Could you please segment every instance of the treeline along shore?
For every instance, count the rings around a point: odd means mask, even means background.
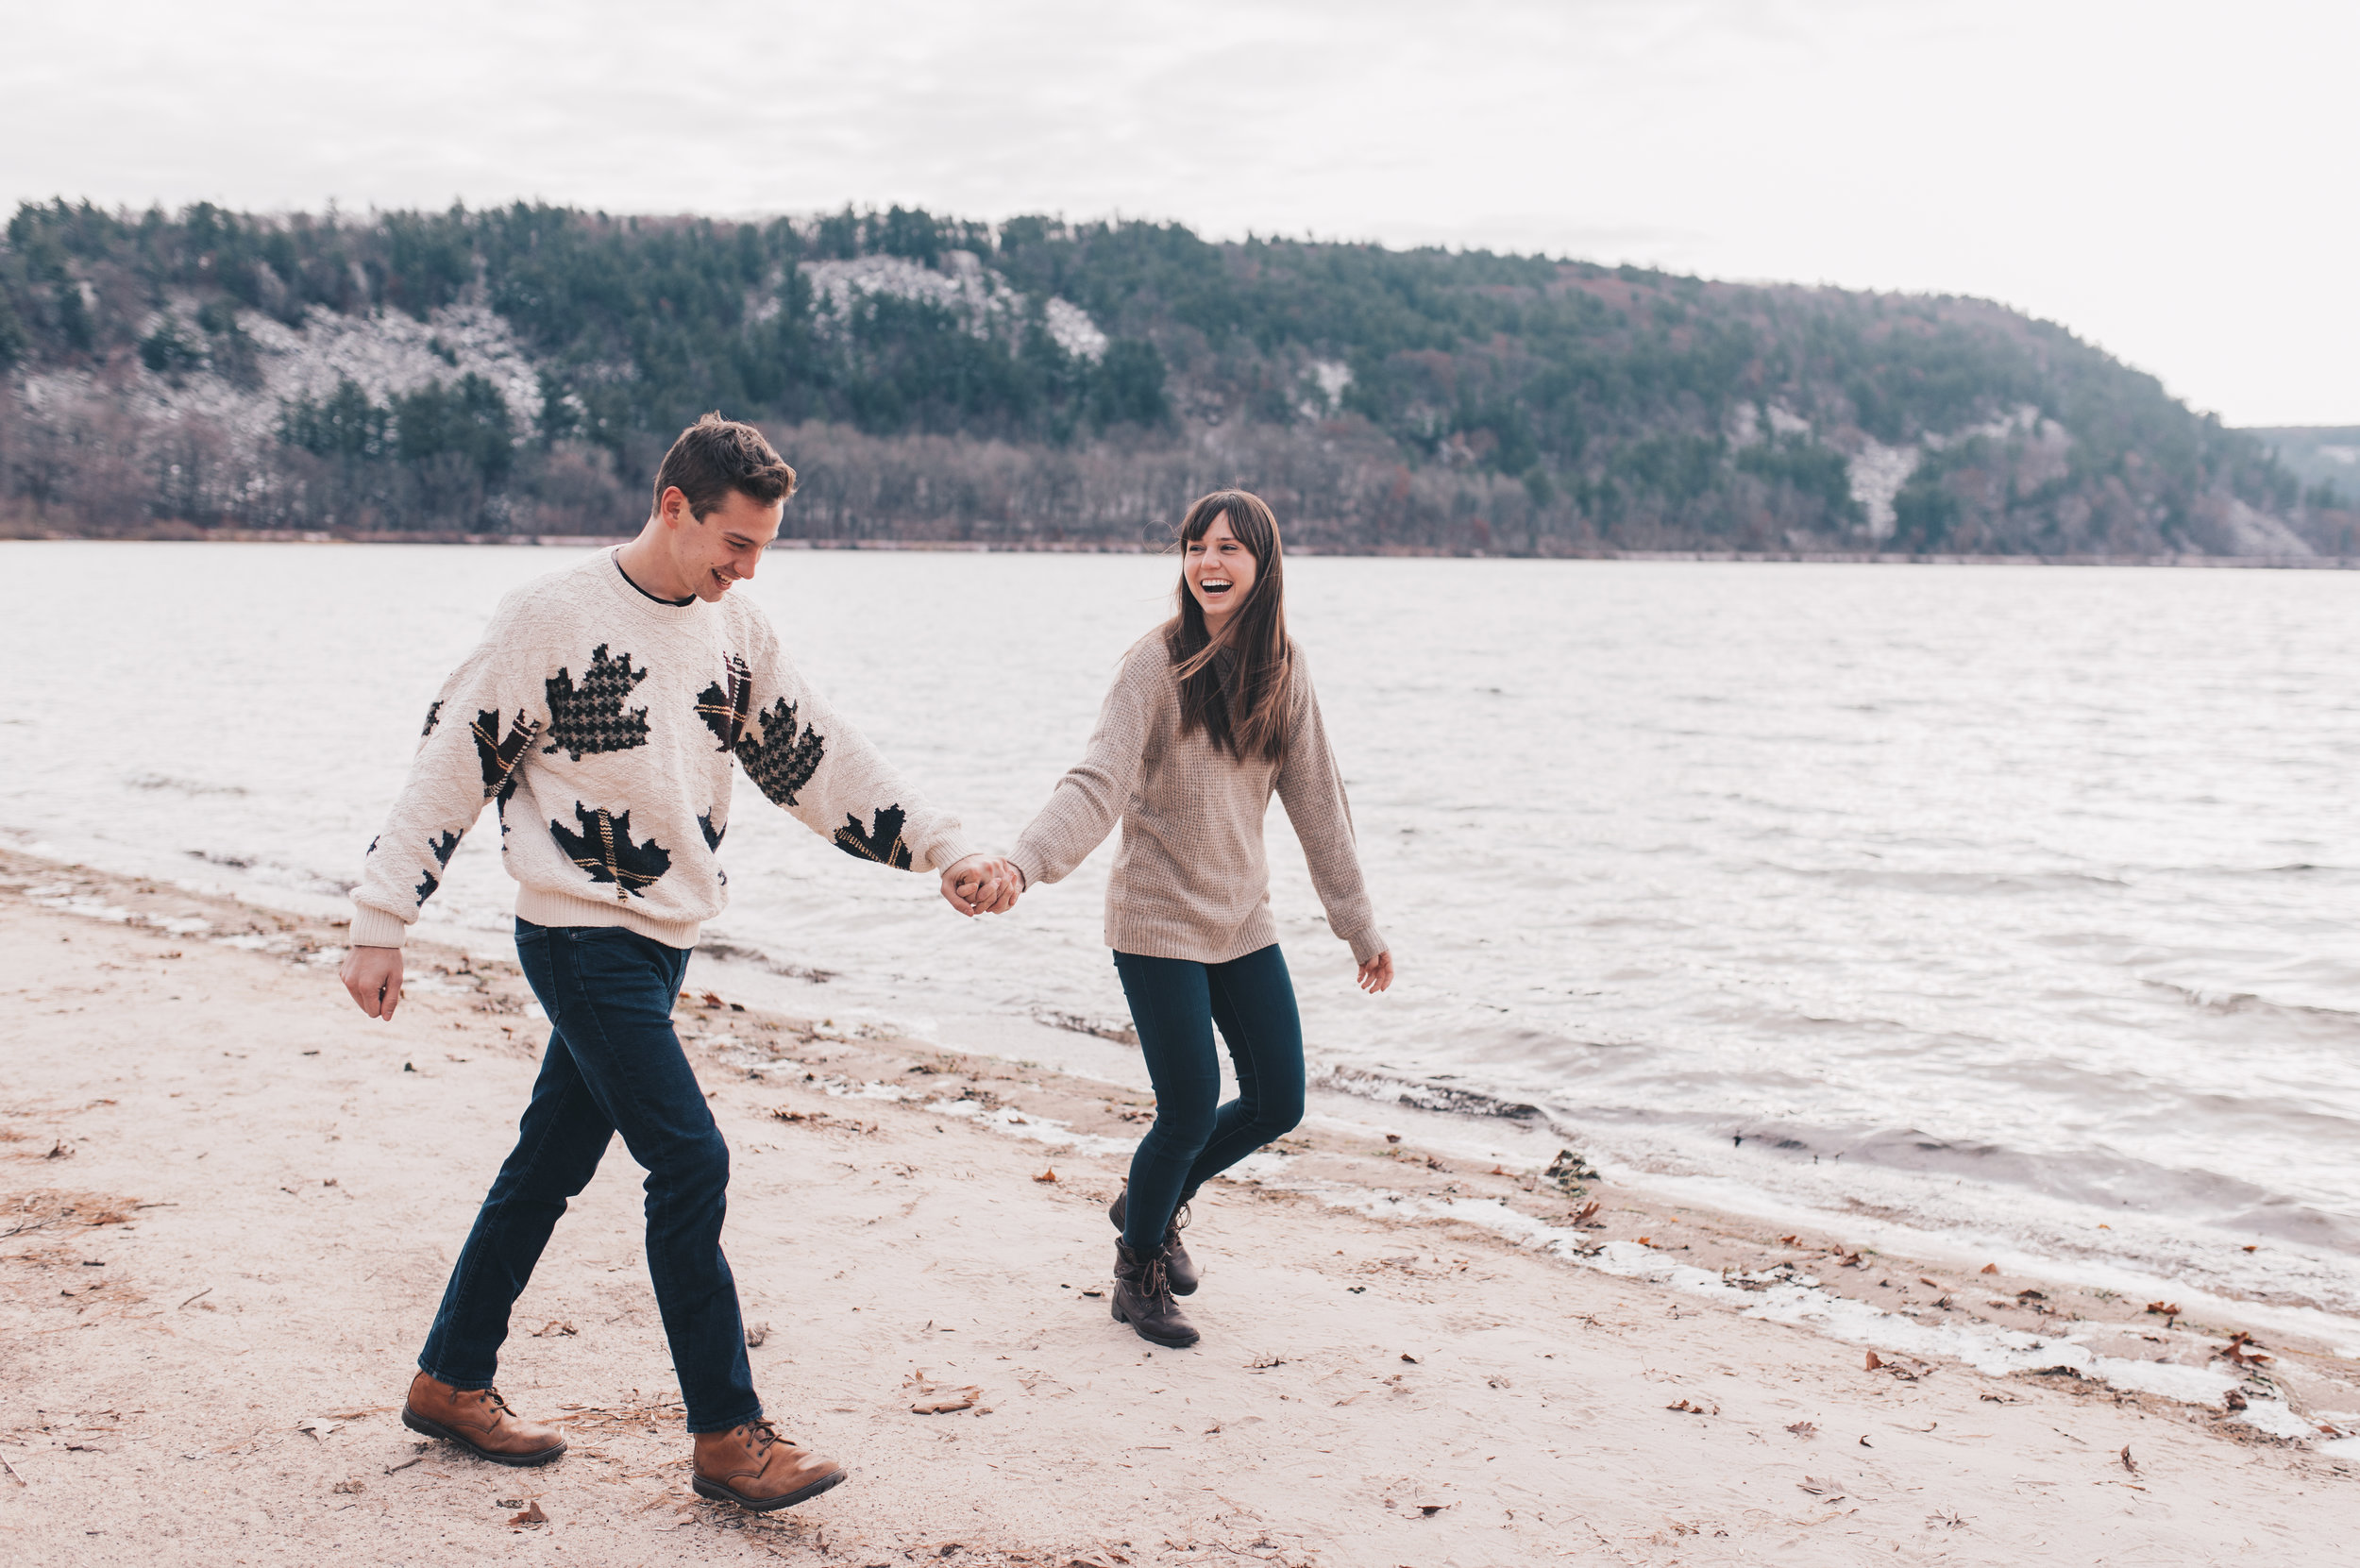
[[[2360,498],[2335,479],[2290,468],[2260,435],[2228,429],[2064,329],[1981,300],[1741,284],[1565,260],[1260,238],[1216,244],[1172,223],[967,222],[902,209],[754,222],[617,216],[531,204],[478,211],[247,215],[216,208],[112,212],[61,199],[20,206],[0,244],[0,534],[457,538],[598,535],[635,525],[657,454],[682,425],[709,408],[760,422],[804,477],[786,531],[806,540],[1129,549],[1158,540],[1191,496],[1234,482],[1266,495],[1301,546],[1331,551],[1577,556],[1671,551],[1763,557],[2314,560],[2360,556]]]

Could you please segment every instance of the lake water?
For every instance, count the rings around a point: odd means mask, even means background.
[[[1402,976],[1380,1000],[1354,991],[1348,953],[1327,936],[1281,811],[1272,817],[1273,895],[1317,1066],[1390,1100],[1396,1078],[1537,1105],[1606,1163],[1718,1203],[1855,1215],[2346,1313],[2360,1306],[2360,575],[2327,573],[1301,558],[1290,565],[1291,608],[1351,788],[1367,870]],[[0,548],[11,592],[0,631],[0,831],[26,847],[300,907],[333,907],[401,778],[427,703],[504,590],[571,557],[532,548],[17,543]],[[1079,752],[1118,657],[1164,611],[1175,567],[1155,557],[779,552],[750,585],[805,669],[921,787],[958,809],[980,843],[1005,846]],[[815,1011],[892,1020],[962,1045],[998,1020],[1123,1021],[1123,1003],[1099,933],[1108,846],[1068,883],[1034,890],[1008,918],[962,922],[919,880],[852,862],[741,787],[729,847],[733,904],[709,933],[791,972]],[[496,948],[512,896],[489,830],[476,833],[430,908],[438,933]]]

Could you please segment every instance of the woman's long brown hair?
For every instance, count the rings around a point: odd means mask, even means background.
[[[1258,755],[1273,765],[1283,761],[1291,730],[1291,655],[1283,609],[1283,552],[1278,524],[1270,507],[1257,497],[1238,489],[1207,494],[1192,504],[1178,531],[1184,564],[1174,615],[1162,630],[1180,686],[1183,734],[1204,731],[1214,747],[1240,759]],[[1202,609],[1188,586],[1187,545],[1203,539],[1216,519],[1226,517],[1231,532],[1256,561],[1256,578],[1245,603],[1230,615],[1218,640],[1208,632]]]

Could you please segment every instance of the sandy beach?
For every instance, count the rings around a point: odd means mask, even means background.
[[[805,1561],[827,1563],[1484,1565],[1553,1562],[2305,1563],[2342,1560],[2360,1494],[2360,1367],[2270,1312],[2210,1301],[2149,1303],[1949,1256],[1869,1251],[1842,1235],[1712,1212],[1596,1178],[1544,1133],[1372,1108],[1365,1131],[1327,1116],[1206,1193],[1188,1239],[1205,1272],[1192,1351],[1155,1350],[1107,1318],[1108,1202],[1150,1105],[1134,1089],[690,996],[678,1020],[734,1155],[729,1245],[769,1411],[790,1436],[849,1462],[851,1481],[806,1507],[759,1519],[692,1497],[679,1408],[641,1253],[635,1170],[618,1148],[562,1225],[517,1312],[500,1386],[525,1413],[566,1425],[572,1451],[547,1470],[500,1470],[406,1432],[397,1407],[447,1268],[525,1103],[544,1029],[514,968],[413,948],[412,987],[391,1026],[360,1016],[334,982],[335,926],[0,852],[0,1545],[18,1563]],[[1483,1165],[1462,1151],[1488,1137],[1522,1151]]]

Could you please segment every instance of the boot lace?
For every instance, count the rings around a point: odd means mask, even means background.
[[[1138,1281],[1138,1290],[1159,1307],[1174,1307],[1175,1299],[1170,1284],[1166,1255],[1160,1249],[1144,1260]]]
[[[775,1443],[784,1443],[786,1441],[769,1419],[758,1418],[744,1424],[755,1458],[760,1458],[767,1453],[767,1448]]]

